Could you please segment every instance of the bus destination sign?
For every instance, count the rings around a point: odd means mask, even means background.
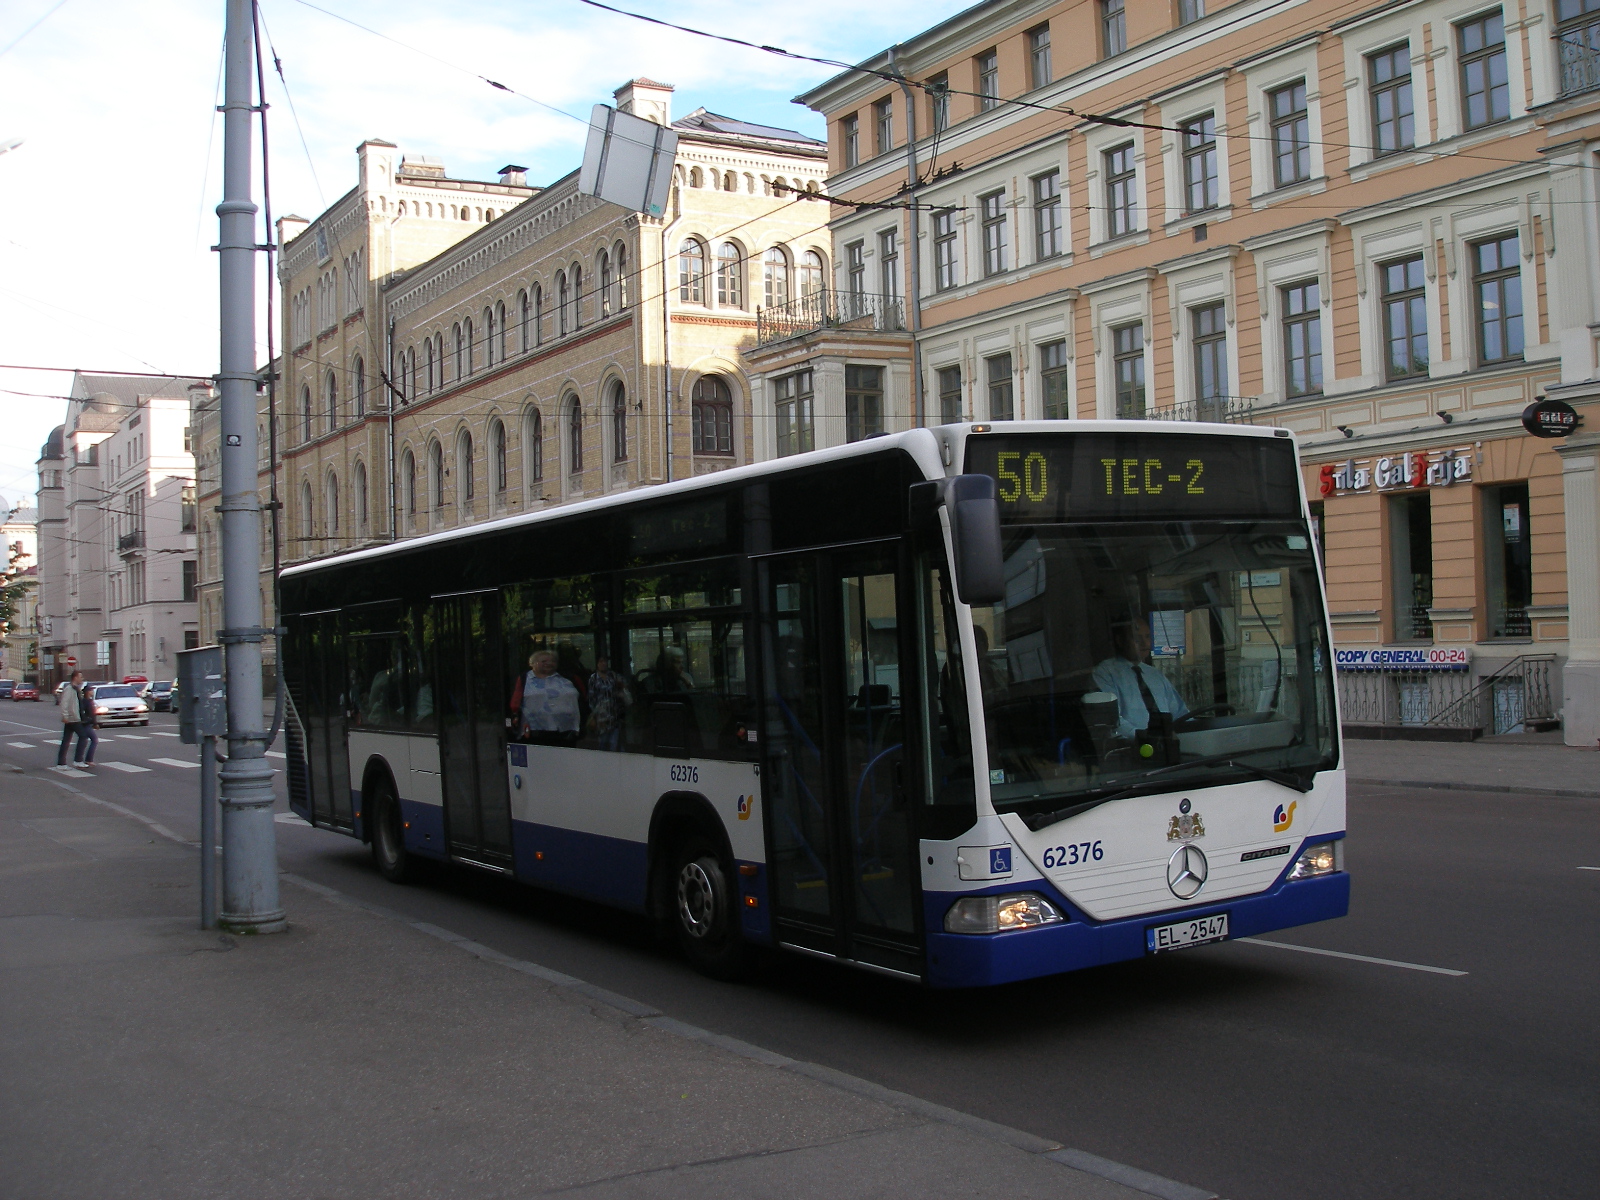
[[[1295,450],[1288,439],[1120,432],[972,436],[967,443],[967,471],[995,477],[1002,523],[1012,524],[1053,523],[1105,520],[1172,520],[1268,517],[1294,519],[1301,516]]]

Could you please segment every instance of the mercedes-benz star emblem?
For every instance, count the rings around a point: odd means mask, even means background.
[[[1205,854],[1197,845],[1185,844],[1177,849],[1170,858],[1167,873],[1169,888],[1179,899],[1189,899],[1196,895],[1207,879],[1209,867]]]

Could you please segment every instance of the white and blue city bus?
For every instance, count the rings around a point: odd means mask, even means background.
[[[311,823],[366,839],[384,876],[405,882],[430,860],[465,864],[668,923],[692,963],[713,976],[733,973],[751,946],[771,945],[945,987],[997,984],[1333,918],[1348,912],[1344,790],[1329,631],[1293,439],[1283,430],[1138,422],[1013,423],[922,429],[352,552],[285,570],[282,583],[291,806]]]

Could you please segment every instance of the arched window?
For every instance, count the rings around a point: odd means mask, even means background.
[[[491,422],[490,437],[492,460],[491,469],[494,489],[497,499],[501,499],[508,485],[508,464],[507,435],[503,423],[497,419]]]
[[[313,548],[310,544],[314,539],[314,521],[315,517],[312,487],[309,481],[303,481],[301,491],[301,533],[302,541],[308,544],[304,547],[307,553],[311,552]]]
[[[419,381],[417,355],[416,349],[414,345],[406,352],[406,378],[404,391],[409,398],[415,399],[418,394]]]
[[[407,515],[414,520],[417,511],[416,470],[415,456],[409,448],[403,452],[401,460],[401,471],[402,501]]]
[[[497,360],[495,354],[496,348],[497,328],[494,308],[488,306],[483,313],[483,325],[485,333],[485,366],[492,367]]]
[[[691,438],[693,454],[731,455],[733,451],[732,429],[733,404],[731,391],[726,381],[720,375],[705,375],[696,381],[692,393],[691,420]]]
[[[568,313],[569,295],[567,279],[565,272],[558,272],[556,276],[556,293],[558,336],[565,336],[568,331]]]
[[[473,320],[469,317],[463,322],[463,329],[465,344],[465,360],[466,372],[469,376],[475,369],[475,349]]]
[[[337,476],[330,472],[326,478],[325,489],[326,516],[325,523],[329,537],[335,536],[339,533],[340,523],[340,506],[339,485]]]
[[[353,497],[358,532],[365,532],[369,519],[367,476],[365,464],[358,460],[355,465],[353,473]]]
[[[575,331],[582,328],[583,274],[581,265],[573,264],[571,268],[572,302],[572,326]]]
[[[602,317],[611,316],[613,309],[613,283],[611,257],[607,251],[601,250],[598,257],[599,300]]]
[[[499,331],[497,348],[498,360],[503,362],[508,356],[509,336],[509,330],[507,326],[507,315],[504,301],[496,301],[496,313],[497,327]]]
[[[626,389],[620,380],[612,384],[610,391],[610,410],[612,430],[613,459],[617,462],[626,461],[628,453]]]
[[[442,447],[438,441],[432,441],[428,447],[429,463],[429,507],[435,510],[442,509],[444,503],[445,471]]]
[[[743,262],[739,247],[732,242],[725,242],[717,250],[717,301],[719,305],[735,308],[743,307]]]
[[[704,282],[706,267],[705,247],[695,238],[685,238],[679,247],[679,293],[681,302],[704,303]]]
[[[825,274],[825,266],[821,255],[817,251],[811,250],[802,255],[799,271],[800,295],[807,297],[816,296],[823,290]]]
[[[437,387],[443,388],[445,380],[445,365],[446,361],[444,336],[442,332],[434,336],[434,341],[438,366]]]
[[[724,180],[724,190],[730,192],[734,192],[738,190],[738,183],[737,176],[735,172],[730,171],[726,173]]]
[[[313,405],[309,385],[303,385],[301,396],[302,419],[301,442],[309,442],[312,438],[313,417],[312,412]]]
[[[614,248],[614,266],[617,283],[617,300],[616,307],[619,312],[627,308],[629,301],[627,286],[627,253],[625,243],[619,241]]]
[[[581,405],[574,395],[570,400],[567,411],[568,461],[569,473],[574,476],[582,475],[583,467],[583,430]]]
[[[543,330],[544,300],[542,285],[536,284],[533,291],[533,346],[542,345]]]
[[[524,416],[523,436],[524,478],[528,486],[529,498],[533,498],[533,484],[543,479],[543,455],[542,422],[541,414],[537,408],[530,408]]]
[[[690,169],[689,178],[689,186],[693,188],[700,188],[704,186],[704,176],[701,168],[697,166]]]
[[[359,355],[355,358],[353,366],[354,388],[354,415],[359,418],[365,415],[366,381],[364,359]]]
[[[520,336],[519,341],[519,350],[526,353],[531,347],[529,326],[530,314],[530,302],[529,295],[526,289],[521,289],[518,298]]]
[[[330,369],[325,376],[325,395],[328,432],[332,432],[338,428],[338,391],[337,374]]]
[[[785,251],[780,247],[774,246],[765,252],[763,264],[764,304],[769,308],[780,306],[787,303],[789,299],[789,263]]]
[[[458,322],[453,325],[452,333],[455,363],[454,361],[455,378],[459,380],[465,375],[465,348],[463,342],[463,333],[461,324]]]
[[[434,344],[433,339],[429,338],[426,342],[426,379],[428,392],[432,393],[437,386]]]
[[[457,493],[461,509],[464,515],[471,517],[475,495],[475,470],[473,441],[470,432],[464,429],[459,434],[457,440]]]

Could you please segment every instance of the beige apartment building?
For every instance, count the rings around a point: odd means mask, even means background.
[[[1323,546],[1335,637],[1345,660],[1413,660],[1406,670],[1340,671],[1346,718],[1355,732],[1458,735],[1513,728],[1561,713],[1568,743],[1593,746],[1600,737],[1600,427],[1600,54],[1600,0],[1166,1],[994,0],[914,36],[800,97],[829,121],[829,193],[854,201],[916,202],[899,210],[834,209],[835,265],[826,297],[762,313],[758,345],[748,353],[759,425],[801,428],[773,451],[950,420],[1133,418],[1239,421],[1288,427],[1297,433]],[[1544,397],[1566,401],[1580,419],[1571,437],[1535,438],[1522,425],[1524,409]]]

